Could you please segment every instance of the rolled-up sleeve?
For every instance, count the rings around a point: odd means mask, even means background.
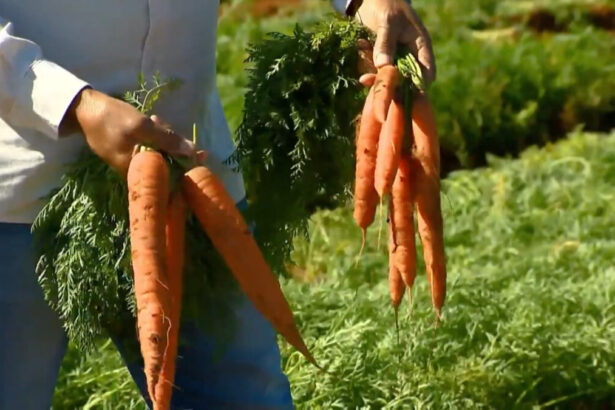
[[[357,10],[360,6],[362,4],[362,0],[331,0],[332,5],[335,10],[348,16],[354,16]]]
[[[16,127],[23,127],[35,129],[52,138],[57,138],[59,126],[68,108],[78,93],[84,88],[88,86],[86,82],[62,67],[44,58],[41,48],[34,42],[14,35],[13,24],[0,16],[0,117],[9,124]]]

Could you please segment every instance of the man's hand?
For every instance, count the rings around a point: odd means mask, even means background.
[[[378,68],[388,64],[392,64],[397,45],[402,44],[407,46],[417,59],[422,69],[425,82],[429,84],[435,80],[436,72],[436,66],[429,34],[420,19],[410,5],[404,0],[363,0],[361,7],[357,11],[356,18],[376,34],[376,40],[373,51],[373,64]]]
[[[60,133],[64,134],[76,131],[81,131],[91,149],[109,165],[125,178],[135,145],[146,144],[169,154],[194,159],[196,154],[194,145],[186,139],[178,135],[159,121],[146,116],[129,104],[92,89],[85,88],[75,99],[68,111],[60,127]]]

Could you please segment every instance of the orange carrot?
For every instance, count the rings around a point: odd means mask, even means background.
[[[416,254],[414,220],[414,199],[412,193],[412,178],[410,166],[410,156],[403,156],[400,162],[398,171],[393,186],[390,204],[392,225],[395,245],[394,260],[395,265],[401,276],[405,284],[411,292],[415,279],[416,273]]]
[[[381,198],[389,194],[398,168],[401,155],[401,151],[403,139],[405,132],[405,127],[403,103],[396,97],[389,106],[388,116],[381,130],[379,140],[375,172],[375,188],[378,194]]]
[[[371,89],[366,100],[362,113],[356,141],[356,162],[355,181],[354,204],[354,218],[358,226],[361,228],[363,236],[363,245],[365,242],[365,236],[367,228],[373,223],[376,209],[378,204],[378,195],[374,187],[374,179],[379,136],[381,128],[381,124],[375,119],[373,109],[373,89]]]
[[[427,276],[431,287],[432,303],[439,319],[446,295],[446,262],[443,235],[443,224],[440,200],[440,167],[439,148],[436,124],[432,108],[427,96],[417,94],[414,99],[412,112],[414,141],[415,145],[414,160],[412,164],[412,172],[416,173],[417,186],[416,193],[416,201],[418,218],[418,228],[422,243]]]
[[[275,329],[280,333],[312,363],[318,366],[304,342],[295,324],[292,313],[278,282],[266,262],[245,221],[217,176],[203,166],[198,166],[185,173],[182,188],[187,203],[238,282],[241,288],[251,300],[255,306],[272,324]]]
[[[130,163],[127,176],[129,199],[129,217],[132,265],[134,273],[134,286],[137,311],[137,325],[141,352],[144,362],[148,392],[153,402],[156,397],[156,388],[168,343],[168,318],[171,313],[166,268],[165,223],[167,203],[169,198],[169,170],[165,161],[160,153],[153,151],[142,151],[135,154]]]
[[[166,259],[171,308],[170,318],[170,325],[168,347],[165,353],[162,370],[156,388],[156,396],[155,409],[169,409],[173,391],[180,322],[185,248],[185,237],[186,213],[185,202],[181,191],[176,191],[171,196],[166,215]]]
[[[399,81],[399,73],[397,68],[391,64],[378,68],[374,85],[374,110],[376,119],[381,123],[385,122],[389,108]]]
[[[405,289],[404,282],[395,262],[395,254],[397,245],[395,243],[393,229],[394,229],[392,221],[391,219],[389,222],[389,239],[388,243],[389,255],[389,288],[391,300],[394,309],[396,328],[398,332],[398,309],[404,294]]]

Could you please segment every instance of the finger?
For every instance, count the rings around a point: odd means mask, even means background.
[[[361,38],[357,40],[357,46],[359,50],[364,51],[372,51],[373,48],[370,42],[366,39]]]
[[[376,74],[370,73],[366,74],[363,74],[359,79],[359,81],[363,86],[367,87],[371,87],[374,83],[376,78]]]
[[[424,71],[424,78],[426,83],[430,84],[435,81],[436,75],[436,69],[435,58],[430,40],[422,36],[417,39],[417,49],[418,47],[417,58],[419,63]]]
[[[409,50],[416,58],[420,66],[425,83],[429,84],[435,81],[436,70],[435,59],[431,43],[428,37],[424,37],[422,34],[418,33],[412,28],[409,27],[402,37],[402,43],[408,46]]]
[[[163,151],[169,154],[191,158],[195,157],[195,147],[190,141],[176,133],[170,128],[166,128],[153,121],[148,123],[152,125],[145,127],[143,139],[158,149]]]
[[[357,41],[357,45],[359,57],[358,68],[360,74],[371,73],[376,73],[377,70],[373,62],[373,50],[372,46],[370,42],[364,39],[360,39]]]
[[[392,64],[399,32],[399,26],[396,22],[396,20],[386,19],[378,28],[373,52],[374,60],[374,64],[377,69],[388,64]]]
[[[424,79],[427,84],[435,81],[436,71],[435,57],[433,52],[432,43],[428,32],[419,17],[413,9],[407,9],[407,15],[409,19],[409,23],[400,37],[400,41],[410,47],[410,50],[417,59],[422,69]]]
[[[161,118],[154,114],[155,115],[150,116],[150,118],[156,125],[161,127],[165,129],[167,133],[174,133],[171,128],[170,124],[162,120]],[[194,153],[190,155],[195,155],[195,153]]]
[[[170,129],[171,127],[169,123],[165,122],[156,115],[154,114],[155,115],[151,115],[150,118],[155,124],[160,126],[166,129]]]

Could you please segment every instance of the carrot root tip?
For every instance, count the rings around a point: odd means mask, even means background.
[[[394,305],[394,315],[396,331],[397,343],[398,349],[400,346],[399,326],[398,313],[399,307],[398,305]]]
[[[361,228],[362,232],[362,240],[360,249],[357,257],[355,261],[355,268],[357,267],[362,255],[366,242],[366,228]]]
[[[408,291],[408,300],[410,308],[409,311],[409,318],[411,318],[414,310],[413,290],[413,289],[411,286]]]

